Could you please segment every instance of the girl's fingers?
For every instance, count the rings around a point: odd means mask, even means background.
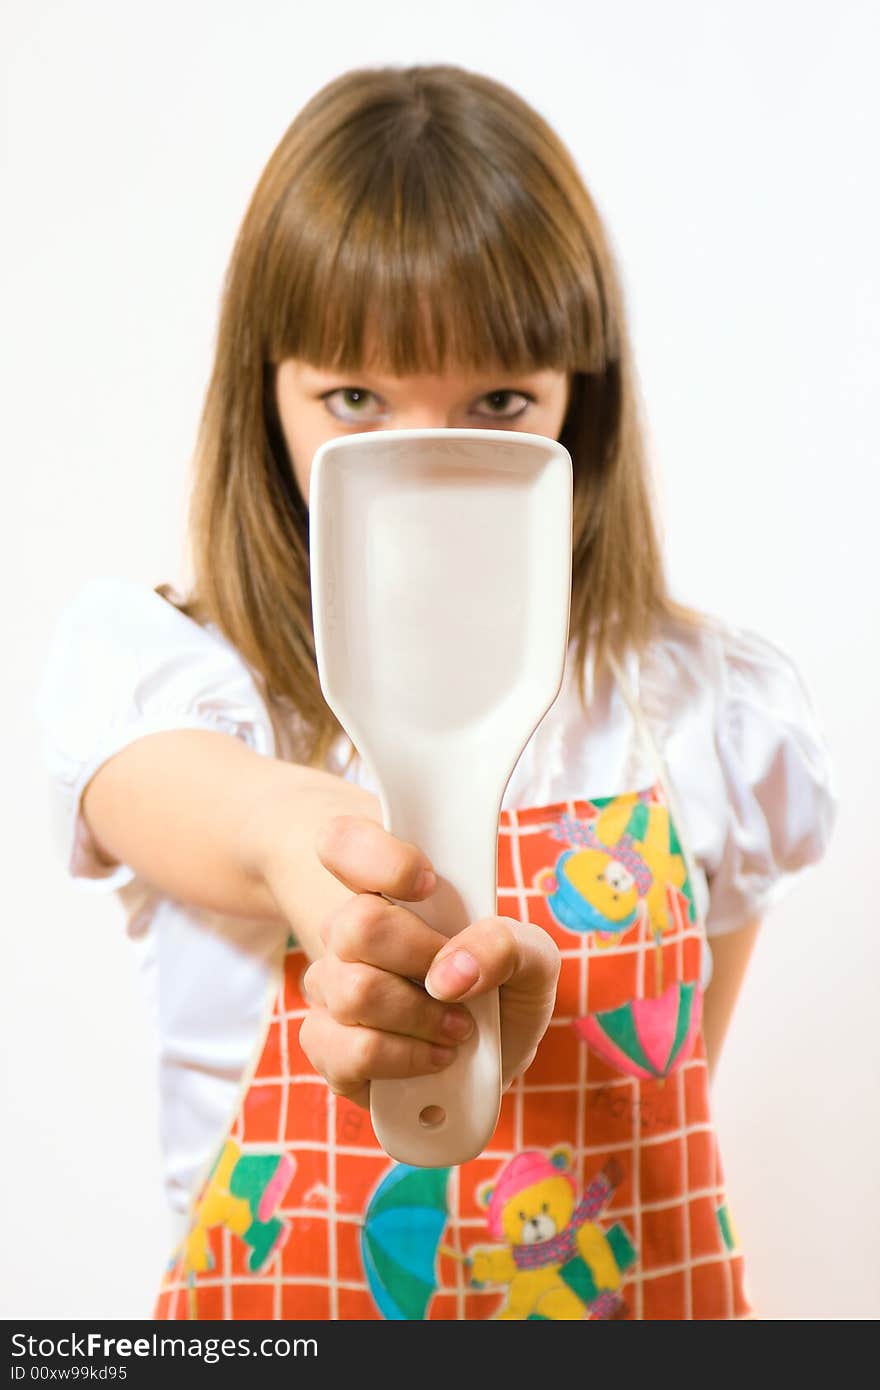
[[[302,979],[311,1007],[303,1026],[303,1046],[316,1069],[324,1075],[334,1092],[368,1106],[370,1078],[421,1076],[445,1067],[456,1053],[444,1046],[465,1040],[448,1027],[459,1010],[445,1006],[500,988],[503,1083],[507,1084],[530,1063],[552,1017],[561,963],[558,947],[546,931],[528,922],[495,916],[477,920],[450,940],[426,924],[411,910],[386,900],[378,889],[358,891],[320,929],[327,951],[310,965]],[[328,852],[324,862],[339,865],[344,856]],[[390,888],[389,879],[372,879]],[[355,876],[371,881],[362,869]],[[398,880],[395,892],[405,897]],[[359,818],[337,817],[337,822]]]
[[[346,961],[363,962],[414,980],[423,981],[431,963],[448,938],[430,927],[412,911],[386,900],[380,894],[362,893],[351,898],[327,918],[320,931],[328,951]]]
[[[554,1000],[561,962],[558,949],[548,933],[535,925],[508,918],[495,916],[473,923],[442,945],[427,972],[425,988],[432,997],[443,1000],[466,999],[503,985],[507,1001],[521,997],[537,1010]]]
[[[464,1006],[451,1006],[432,1000],[420,986],[367,964],[342,961],[331,954],[311,964],[303,975],[303,985],[310,1003],[324,1008],[336,1023],[357,1029],[363,1027],[443,1045],[460,1043],[473,1031],[473,1019]]]
[[[455,1054],[454,1048],[444,1048],[419,1039],[386,1033],[366,1027],[352,1027],[337,1023],[323,1007],[312,1006],[304,1019],[300,1031],[300,1044],[313,1067],[324,1076],[332,1091],[362,1106],[369,1105],[369,1079],[405,1078],[436,1073],[449,1065]]]
[[[422,882],[422,875],[433,868],[426,856],[414,845],[399,839],[369,818],[352,815],[338,815],[329,819],[319,830],[315,843],[316,853],[321,863],[341,882],[355,893],[385,893],[403,900],[418,900],[429,895],[435,886],[435,879]]]
[[[561,963],[558,949],[549,934],[539,927],[513,919],[493,917],[472,924],[442,947],[426,978],[426,989],[435,997],[447,1000],[472,998],[494,987],[499,987],[502,1054],[502,1084],[505,1088],[529,1066],[552,1018]]]

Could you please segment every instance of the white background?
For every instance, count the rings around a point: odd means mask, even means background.
[[[654,459],[660,474],[670,569],[678,597],[759,630],[791,651],[810,687],[835,755],[842,806],[831,850],[765,922],[713,1091],[730,1196],[759,1314],[771,1318],[871,1318],[878,1314],[878,856],[877,846],[878,522],[878,13],[874,4],[602,0],[351,4],[101,3],[6,0],[2,49],[9,103],[5,168],[3,493],[4,967],[1,973],[5,1068],[1,1316],[45,1318],[148,1317],[168,1247],[156,1132],[156,1096],[148,1021],[117,900],[76,893],[53,854],[32,698],[51,624],[62,602],[89,576],[109,573],[154,583],[179,576],[186,473],[210,362],[222,276],[243,211],[265,161],[303,101],[342,70],[361,65],[455,62],[508,82],[547,117],[571,148],[606,221],[622,268]]]

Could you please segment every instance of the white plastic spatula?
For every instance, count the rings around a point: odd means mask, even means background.
[[[386,830],[423,850],[439,876],[431,898],[401,904],[448,937],[497,911],[497,829],[504,792],[520,754],[560,689],[567,645],[571,585],[572,465],[566,448],[544,436],[503,430],[443,429],[370,431],[329,441],[317,449],[311,467],[309,510],[311,584],[317,667],[324,696],[376,781]],[[501,1071],[498,991],[467,1002],[477,1027],[446,1069],[426,1076],[371,1082],[371,1118],[380,1145],[396,1160],[429,1167],[463,1163],[479,1154],[493,1135],[500,1109]]]

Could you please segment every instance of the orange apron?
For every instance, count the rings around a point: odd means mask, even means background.
[[[544,927],[561,948],[562,964],[553,1018],[530,1066],[503,1097],[499,1122],[489,1147],[474,1160],[454,1168],[415,1168],[391,1160],[377,1143],[366,1111],[333,1094],[299,1047],[299,1029],[307,1008],[300,981],[309,959],[289,938],[273,979],[264,1026],[229,1129],[193,1188],[185,1232],[163,1275],[153,1315],[159,1319],[692,1319],[753,1317],[713,1125],[701,1023],[704,926],[696,911],[690,852],[662,756],[616,662],[612,664],[658,775],[650,785],[610,796],[500,811],[497,913]]]

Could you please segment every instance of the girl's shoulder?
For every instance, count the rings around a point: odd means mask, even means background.
[[[37,710],[58,716],[61,709],[73,714],[79,705],[117,706],[124,694],[156,713],[161,708],[169,712],[198,698],[210,704],[210,692],[215,686],[226,705],[246,688],[252,701],[253,674],[235,647],[216,628],[196,622],[160,593],[160,588],[174,594],[172,586],[156,586],[119,576],[98,576],[87,579],[61,605],[50,634],[37,697]]]
[[[95,737],[96,729],[174,726],[174,721],[238,732],[247,729],[251,740],[265,752],[273,751],[274,732],[263,683],[231,641],[212,623],[200,623],[176,606],[183,596],[170,584],[151,585],[119,576],[99,576],[87,579],[61,607],[51,632],[37,693],[36,710],[47,730],[73,746]]]
[[[699,627],[676,617],[663,624],[639,668],[642,702],[665,743],[675,778],[684,788],[712,886],[712,905],[707,926],[710,934],[728,931],[765,912],[787,892],[796,874],[825,855],[840,808],[836,769],[823,719],[799,663],[789,647],[755,629],[715,615],[706,615]]]
[[[728,778],[742,777],[752,783],[767,777],[772,765],[781,777],[785,768],[801,767],[832,801],[836,801],[835,775],[826,729],[811,688],[795,655],[787,645],[754,628],[708,612],[698,624],[673,616],[664,621],[636,667],[641,702],[661,730],[686,729],[693,749],[715,754]]]
[[[123,747],[146,734],[182,729],[202,729],[232,734],[262,754],[273,755],[277,749],[276,730],[260,681],[231,642],[212,625],[200,625],[150,585],[125,578],[101,576],[86,580],[60,608],[50,635],[36,691],[35,713],[41,736],[43,761],[50,778],[53,813],[63,857],[73,877],[102,881],[105,887],[123,887],[134,875],[123,866],[108,876],[91,842],[80,808],[81,794],[100,766]]]
[[[86,580],[60,607],[49,639],[48,675],[55,665],[74,664],[80,669],[91,663],[91,669],[135,679],[138,672],[161,671],[164,677],[176,676],[175,691],[180,693],[188,682],[201,682],[207,666],[228,678],[252,679],[254,673],[238,650],[214,624],[197,621],[177,605],[183,603],[183,595],[170,583],[155,585],[120,576],[96,576]]]
[[[87,579],[61,604],[55,624],[54,639],[76,636],[81,640],[106,645],[120,643],[123,650],[129,651],[135,646],[158,650],[169,643],[201,650],[222,647],[244,664],[235,648],[213,624],[198,622],[179,607],[183,602],[183,595],[173,584],[165,583],[151,587],[148,583],[121,576],[95,576]]]
[[[660,621],[653,639],[640,664],[640,679],[668,693],[701,691],[705,696],[714,696],[718,713],[734,704],[746,702],[772,711],[778,717],[803,718],[813,712],[813,698],[795,657],[790,648],[754,628],[713,613],[700,613],[698,623],[671,614]]]

